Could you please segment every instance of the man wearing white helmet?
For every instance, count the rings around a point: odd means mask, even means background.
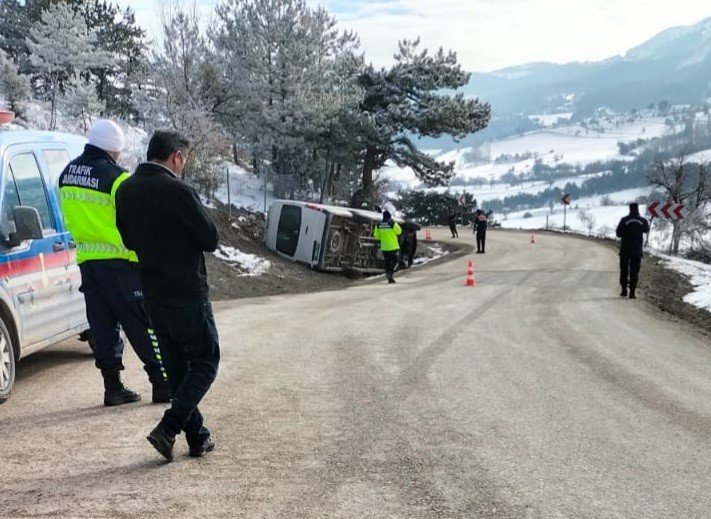
[[[105,119],[96,121],[91,127],[84,152],[67,166],[59,177],[59,182],[62,210],[66,225],[76,243],[76,255],[82,278],[81,290],[84,294],[89,325],[95,340],[94,353],[96,365],[101,371],[104,381],[104,405],[113,406],[138,401],[142,397],[124,386],[119,372],[124,369],[122,358],[124,345],[120,333],[120,324],[143,364],[153,388],[152,398],[155,403],[169,402],[171,397],[161,360],[158,344],[143,305],[143,291],[139,280],[137,255],[124,246],[116,226],[115,194],[119,185],[131,175],[116,163],[125,146],[125,135],[116,123]]]

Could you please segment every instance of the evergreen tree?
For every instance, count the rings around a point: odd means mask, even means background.
[[[41,80],[41,85],[49,98],[51,107],[49,129],[53,130],[56,126],[56,104],[64,83],[73,73],[82,73],[91,67],[101,66],[109,60],[107,55],[94,49],[96,34],[88,29],[82,17],[74,12],[69,4],[59,3],[52,5],[42,13],[41,19],[30,28],[30,36],[27,40],[31,62],[38,72]]]
[[[138,80],[138,75],[146,58],[148,48],[145,38],[145,31],[136,24],[134,13],[129,7],[122,11],[115,5],[105,0],[96,0],[82,3],[81,12],[89,29],[96,32],[95,48],[107,55],[109,59],[91,68],[91,73],[96,79],[96,87],[99,98],[105,103],[108,112],[124,116],[140,117],[133,104],[133,86]]]
[[[0,94],[4,95],[11,110],[19,117],[24,116],[25,106],[24,102],[31,98],[31,87],[29,77],[19,73],[17,65],[0,48]]]
[[[281,197],[300,189],[313,189],[327,171],[335,170],[336,155],[334,145],[338,139],[345,140],[343,128],[348,105],[357,106],[357,87],[353,81],[353,72],[343,74],[350,64],[358,63],[357,40],[351,33],[340,34],[335,28],[336,22],[323,8],[311,9],[304,0],[227,0],[216,9],[222,25],[214,40],[224,74],[221,101],[216,104],[216,111],[240,143],[251,151],[256,171],[270,170],[275,173],[275,189]]]
[[[66,84],[64,97],[60,101],[64,114],[77,120],[83,132],[87,133],[92,120],[96,116],[102,113],[106,107],[104,102],[100,100],[95,87],[92,83],[81,78],[80,74],[76,73]]]
[[[441,163],[419,150],[412,140],[412,136],[435,137],[446,135],[460,138],[484,128],[490,119],[490,106],[475,99],[464,99],[463,94],[447,95],[443,90],[455,90],[467,84],[470,75],[462,70],[453,51],[446,54],[442,49],[430,56],[427,50],[419,51],[419,40],[405,40],[400,43],[399,53],[395,55],[395,65],[389,69],[376,70],[370,65],[360,75],[359,82],[365,91],[365,98],[361,105],[362,137],[365,144],[362,171],[363,188],[353,196],[352,204],[358,206],[368,199],[373,184],[373,171],[383,167],[389,159],[402,167],[411,167],[419,178],[428,185],[445,185],[453,175],[454,163]]]
[[[29,65],[29,52],[26,41],[26,36],[32,23],[28,15],[27,9],[16,0],[0,0],[0,50],[4,51],[11,60],[20,66],[21,71],[27,72]]]

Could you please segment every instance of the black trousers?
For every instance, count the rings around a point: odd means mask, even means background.
[[[641,265],[641,257],[637,256],[624,255],[620,254],[620,285],[624,288],[628,287],[632,290],[636,289],[638,282],[638,278]]]
[[[388,279],[392,279],[394,272],[399,260],[398,257],[398,250],[394,250],[392,251],[383,251],[383,256],[384,256],[386,276]]]
[[[202,299],[179,301],[168,301],[148,299],[146,305],[160,343],[163,360],[173,395],[171,405],[162,418],[161,423],[166,431],[174,436],[184,430],[189,446],[200,446],[210,435],[198,406],[216,378],[220,359],[218,335],[210,301]]]
[[[477,251],[480,252],[485,252],[486,231],[477,231],[476,233],[476,237]]]
[[[456,226],[456,224],[450,224],[449,226],[452,234],[452,237],[458,237],[458,232]]]
[[[122,327],[132,347],[143,364],[151,382],[164,377],[158,346],[151,334],[150,320],[143,307],[143,296],[137,264],[124,260],[92,260],[83,262],[79,265],[82,281],[81,289],[85,298],[87,318],[92,333],[95,339],[94,355],[96,366],[100,369],[123,369],[122,359],[124,346],[120,333]]]

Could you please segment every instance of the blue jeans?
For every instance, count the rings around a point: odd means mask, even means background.
[[[103,370],[123,369],[122,357],[124,348],[124,343],[119,334],[121,325],[137,355],[142,362],[151,382],[164,378],[158,350],[152,346],[149,320],[143,306],[143,296],[137,264],[124,260],[114,260],[92,260],[83,262],[79,265],[82,279],[81,290],[85,297],[87,319],[95,341],[94,355],[96,366]]]
[[[164,414],[161,423],[166,432],[172,436],[184,431],[189,445],[199,446],[210,434],[203,424],[203,417],[198,408],[199,403],[208,391],[216,377],[220,358],[218,335],[212,311],[211,303],[207,300],[171,301],[150,299],[145,302],[160,345],[161,354],[173,395],[171,407]]]

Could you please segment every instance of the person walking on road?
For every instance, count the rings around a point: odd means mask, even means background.
[[[190,143],[183,135],[168,131],[156,131],[149,142],[146,162],[139,165],[133,176],[123,183],[116,196],[118,228],[126,246],[137,252],[141,277],[145,289],[147,309],[156,330],[173,394],[172,404],[147,438],[157,451],[168,460],[172,460],[175,437],[184,431],[191,457],[200,457],[213,450],[215,445],[198,406],[216,378],[220,357],[219,341],[210,301],[204,253],[217,249],[219,237],[217,228],[201,202],[196,191],[179,178],[186,164]]]
[[[160,358],[160,352],[147,315],[142,305],[143,293],[140,281],[136,254],[125,247],[116,227],[115,194],[118,187],[129,178],[130,174],[116,162],[124,148],[125,138],[121,127],[109,120],[98,120],[92,125],[84,152],[68,164],[59,177],[61,208],[66,225],[76,243],[76,257],[82,280],[81,290],[85,298],[87,318],[94,341],[93,355],[104,380],[104,406],[114,406],[138,401],[142,397],[122,384],[120,373],[125,367],[122,362],[124,343],[120,333],[120,325],[142,363],[152,385],[152,399],[154,403],[170,402],[171,395]]]
[[[481,209],[477,209],[474,224],[474,228],[476,235],[476,239],[477,249],[476,253],[484,254],[485,252],[486,233],[488,225],[487,219],[487,215]]]
[[[398,223],[393,220],[389,212],[386,210],[382,213],[383,217],[381,222],[377,224],[372,235],[380,242],[380,247],[384,256],[386,275],[388,283],[395,283],[394,276],[394,272],[398,262],[398,257],[399,247],[398,236],[403,232]]]
[[[629,214],[621,219],[616,230],[617,237],[621,239],[620,248],[620,279],[621,291],[620,296],[636,299],[636,290],[643,252],[644,234],[650,233],[649,222],[644,217],[640,216],[638,203],[629,203]]]
[[[448,215],[448,220],[449,226],[452,236],[452,238],[457,238],[458,236],[458,232],[456,227],[457,219],[456,212],[453,210],[451,210]]]

